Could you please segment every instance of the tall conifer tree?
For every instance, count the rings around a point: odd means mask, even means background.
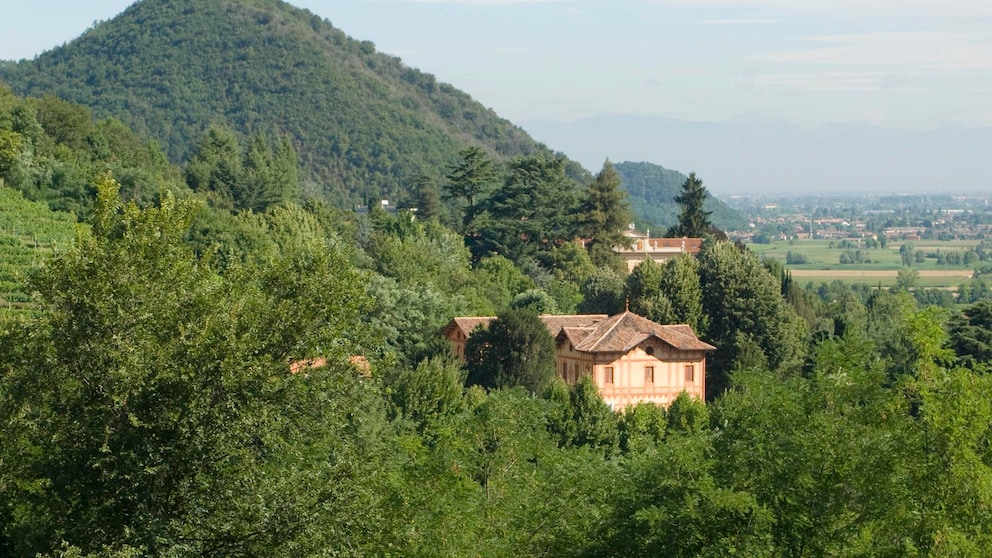
[[[469,224],[476,215],[476,207],[480,199],[488,195],[496,186],[500,178],[499,174],[492,160],[480,148],[473,146],[458,152],[462,160],[448,173],[445,188],[446,197],[463,205],[462,223],[463,231],[469,228]]]
[[[580,234],[594,244],[603,244],[610,248],[623,245],[628,242],[623,232],[632,220],[632,212],[625,193],[621,187],[621,180],[611,162],[607,160],[593,182],[589,186],[579,209],[581,224]]]
[[[709,220],[711,212],[703,209],[708,193],[702,181],[697,178],[694,172],[691,172],[682,186],[682,191],[675,199],[681,209],[679,217],[679,223],[668,230],[665,236],[672,237],[683,237],[698,238],[703,236],[712,226]]]

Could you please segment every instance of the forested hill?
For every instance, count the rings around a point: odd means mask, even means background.
[[[97,117],[115,116],[138,133],[160,142],[174,164],[184,161],[210,126],[228,127],[245,134],[256,132],[289,136],[299,153],[306,190],[344,206],[379,194],[393,199],[404,192],[411,178],[420,173],[439,176],[461,149],[474,144],[500,158],[549,151],[522,130],[457,89],[406,65],[398,58],[377,52],[373,42],[354,40],[317,15],[276,0],[141,0],[110,21],[99,23],[76,40],[29,60],[0,65],[0,79],[20,95],[52,95],[91,107]],[[570,170],[582,172],[576,163]]]
[[[674,201],[687,177],[680,172],[668,169],[652,163],[627,161],[615,165],[616,172],[620,175],[623,187],[626,191],[633,211],[636,217],[649,224],[660,228],[659,233],[678,222],[679,208]],[[712,211],[711,220],[714,225],[724,230],[737,230],[747,227],[747,221],[745,217],[718,199],[710,196],[705,201],[704,209]],[[704,182],[706,177],[700,177]]]

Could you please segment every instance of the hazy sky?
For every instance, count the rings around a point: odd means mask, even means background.
[[[382,50],[463,90],[499,114],[516,122],[537,119],[571,120],[602,114],[652,114],[686,119],[724,121],[747,113],[779,118],[807,127],[830,122],[865,123],[897,128],[930,128],[945,125],[992,126],[992,0],[293,0],[292,4],[310,9],[356,39],[371,40]],[[126,0],[34,0],[5,6],[0,21],[0,59],[28,58],[77,37],[95,21],[111,18],[132,3]]]

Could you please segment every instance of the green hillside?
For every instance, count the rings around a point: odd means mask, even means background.
[[[649,225],[657,228],[659,234],[678,222],[679,208],[674,201],[687,177],[682,173],[647,162],[623,162],[615,165],[615,169],[620,176],[635,216]],[[711,220],[714,225],[724,230],[744,229],[748,224],[745,217],[718,199],[711,196],[706,200],[705,209],[712,212]]]
[[[31,297],[26,284],[26,278],[30,271],[42,265],[53,250],[70,246],[75,238],[75,219],[71,214],[51,211],[45,203],[26,200],[19,191],[4,186],[0,180],[0,314],[22,312],[32,308]]]
[[[143,0],[110,21],[97,24],[78,39],[40,55],[36,59],[0,65],[0,79],[21,95],[52,95],[91,107],[97,117],[113,116],[125,122],[137,133],[160,142],[174,164],[185,160],[209,126],[229,127],[244,135],[257,132],[290,137],[301,159],[305,191],[345,206],[363,201],[366,196],[402,197],[411,178],[420,172],[437,177],[467,145],[478,145],[498,158],[549,151],[520,129],[450,85],[437,82],[433,76],[404,65],[399,58],[377,52],[372,42],[354,40],[319,16],[277,0]],[[581,172],[578,164],[572,164],[572,173]]]

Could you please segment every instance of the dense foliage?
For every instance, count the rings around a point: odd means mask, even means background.
[[[486,327],[473,333],[466,344],[467,383],[487,388],[510,388],[520,386],[533,393],[538,393],[544,390],[555,374],[556,364],[556,354],[555,343],[545,326],[536,313],[526,308],[510,308],[499,315]]]
[[[684,254],[662,265],[646,260],[631,273],[574,238],[607,239],[620,221],[601,217],[623,205],[607,165],[595,183],[579,184],[563,159],[533,153],[501,162],[486,150],[462,150],[435,184],[450,204],[436,211],[343,211],[314,200],[293,202],[292,152],[279,136],[238,138],[220,128],[207,132],[183,172],[116,120],[94,121],[84,108],[54,99],[22,99],[0,90],[0,175],[8,187],[0,188],[0,243],[58,244],[43,264],[19,268],[12,287],[38,301],[33,313],[0,312],[0,556],[792,556],[985,556],[992,543],[992,377],[988,373],[992,326],[989,290],[978,276],[958,302],[980,302],[957,312],[924,305],[910,273],[892,290],[838,283],[800,288],[778,262],[762,261],[741,246],[709,238],[697,259]],[[555,376],[552,342],[536,311],[617,313],[626,306],[663,322],[686,322],[717,349],[707,358],[707,401],[680,395],[667,409],[644,403],[613,413],[588,377],[568,386]],[[498,316],[471,339],[468,366],[455,359],[439,333],[453,315]],[[126,17],[186,6],[201,4],[145,0]],[[291,25],[275,11],[261,25]],[[0,251],[4,271],[21,252]],[[258,17],[258,3],[247,3],[240,15]],[[75,212],[55,214],[40,203]],[[74,228],[75,243],[59,242]]]
[[[185,190],[177,170],[169,163],[156,145],[140,139],[127,127],[115,119],[94,120],[88,109],[54,97],[34,98],[20,98],[0,85],[0,176],[5,186],[19,190],[30,200],[46,202],[54,210],[71,212],[84,219],[91,209],[95,198],[92,184],[104,172],[111,170],[121,183],[123,197],[147,204],[163,189],[178,191]]]

